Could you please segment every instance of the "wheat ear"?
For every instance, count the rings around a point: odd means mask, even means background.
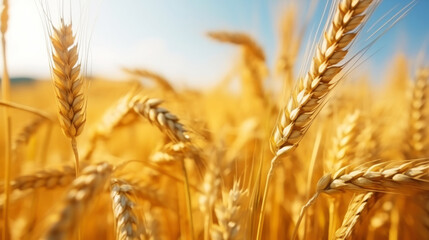
[[[344,164],[354,162],[356,155],[356,147],[358,144],[357,138],[360,132],[359,120],[360,116],[360,111],[356,110],[355,112],[346,116],[342,124],[337,127],[337,133],[336,138],[334,138],[333,148],[330,156],[325,163],[326,168],[330,171],[336,170],[344,166]],[[338,206],[339,202],[337,198],[329,199],[329,212],[330,216],[329,225],[329,239],[332,239],[335,235],[335,231],[339,224],[338,214],[336,213]]]
[[[22,157],[21,152],[23,152],[23,148],[28,142],[32,136],[36,134],[37,130],[42,126],[45,121],[45,119],[38,117],[37,117],[30,122],[21,129],[17,136],[13,139],[11,147],[12,155],[12,160],[14,164],[14,169],[11,171],[15,174],[19,174],[21,172],[22,166]]]
[[[320,191],[329,194],[344,192],[364,192],[368,191],[387,192],[401,194],[407,194],[428,191],[429,189],[428,173],[429,165],[425,160],[420,161],[418,160],[404,160],[391,166],[386,163],[382,163],[374,165],[368,168],[359,167],[354,169],[347,166],[342,168],[332,175],[328,174],[322,177],[320,181],[327,182],[326,187],[318,190]]]
[[[64,207],[59,214],[57,222],[53,224],[45,235],[44,239],[54,240],[61,239],[66,239],[75,233],[78,228],[78,224],[83,216],[88,210],[90,205],[95,197],[101,192],[113,169],[111,165],[107,163],[100,163],[96,165],[91,165],[83,169],[82,174],[73,181],[70,189],[64,201]]]
[[[207,170],[205,174],[202,186],[203,194],[199,198],[199,203],[200,211],[204,213],[204,240],[209,240],[209,231],[211,227],[213,215],[213,207],[218,197],[218,193],[220,189],[221,184],[221,180],[220,169],[218,165],[212,164]]]
[[[53,62],[52,68],[53,76],[53,81],[58,104],[58,113],[60,125],[64,134],[71,139],[72,148],[75,156],[76,170],[76,177],[79,173],[79,158],[77,148],[76,137],[80,135],[84,127],[86,120],[86,101],[84,91],[84,79],[81,74],[81,66],[78,62],[78,46],[75,40],[72,29],[72,24],[66,25],[63,19],[61,19],[61,26],[58,28],[53,27],[53,33],[50,37],[53,48],[52,56]]]
[[[163,146],[161,150],[156,152],[155,153],[151,155],[150,159],[154,162],[159,163],[157,164],[168,163],[173,163],[180,159],[182,159],[186,157],[185,151],[187,153],[189,146],[182,142],[175,143],[171,142]]]
[[[15,179],[11,181],[11,190],[23,190],[32,189],[45,188],[49,189],[57,187],[63,187],[68,185],[72,182],[75,173],[73,168],[69,166],[64,166],[62,170],[43,170],[27,175],[20,176]],[[0,194],[4,191],[0,186]]]
[[[153,81],[158,85],[164,90],[167,92],[176,93],[176,92],[173,87],[167,79],[159,74],[156,73],[146,69],[132,69],[124,68],[123,70],[128,73],[137,76],[141,77],[146,78]]]
[[[179,122],[179,118],[172,114],[167,110],[158,106],[162,103],[162,100],[157,99],[145,98],[140,98],[136,103],[134,107],[135,112],[141,116],[145,118],[151,123],[155,125],[173,141],[178,142],[182,141],[185,142],[189,141],[189,137],[186,133],[184,126]]]
[[[125,181],[118,179],[111,179],[111,192],[112,206],[115,220],[116,224],[116,239],[123,240],[129,240],[140,239],[142,225],[141,227],[136,213],[135,204],[132,199],[133,193],[133,187]]]
[[[245,96],[246,101],[249,101],[255,97],[264,100],[263,78],[266,70],[265,61],[265,55],[263,50],[261,46],[254,40],[248,35],[243,33],[233,32],[220,31],[218,32],[209,32],[208,36],[215,40],[226,43],[231,43],[240,46],[242,50],[241,77],[243,92]]]
[[[370,211],[377,202],[384,194],[375,192],[369,192],[367,193],[362,193],[355,196],[353,198],[350,202],[341,227],[336,231],[336,239],[339,240],[348,239],[352,239],[354,234],[358,229],[359,224],[366,218]]]
[[[97,124],[93,131],[91,132],[88,150],[84,155],[83,159],[87,160],[90,159],[96,147],[98,140],[104,138],[108,138],[113,131],[117,128],[121,126],[130,124],[136,120],[137,116],[133,110],[134,105],[137,98],[135,98],[135,94],[138,89],[137,88],[130,91],[122,97],[113,105],[108,109],[106,110],[101,119]]]
[[[347,115],[344,121],[337,129],[337,134],[334,140],[334,148],[332,152],[330,157],[326,163],[327,167],[330,171],[339,169],[344,166],[344,164],[353,162],[356,156],[356,148],[358,144],[358,136],[360,132],[360,111],[356,110],[354,113]]]
[[[339,1],[331,23],[324,34],[320,44],[317,48],[308,72],[303,78],[299,79],[298,84],[292,92],[288,102],[281,112],[277,123],[270,140],[271,150],[275,156],[271,161],[271,165],[267,175],[258,226],[258,239],[260,239],[262,229],[263,213],[270,180],[279,157],[288,154],[296,148],[322,106],[326,97],[335,85],[334,78],[344,67],[340,63],[348,53],[348,47],[359,32],[359,28],[365,23],[365,19],[374,0],[343,0]]]
[[[265,61],[265,56],[264,52],[260,46],[248,35],[243,33],[233,32],[222,31],[219,31],[215,32],[209,32],[207,35],[211,38],[218,41],[222,42],[235,44],[238,45],[243,46],[249,50],[255,57],[262,61]]]
[[[314,118],[315,114],[323,104],[323,101],[334,85],[333,78],[342,70],[343,66],[338,64],[344,59],[348,51],[347,48],[358,33],[360,27],[364,22],[367,12],[373,0],[341,0],[335,13],[333,19],[328,29],[323,36],[321,44],[318,46],[309,71],[298,83],[285,107],[280,114],[279,120],[274,130],[271,140],[271,150],[276,156],[280,156],[296,148]]]
[[[248,193],[247,190],[241,189],[239,182],[235,181],[233,186],[231,190],[227,193],[223,193],[222,202],[216,204],[215,209],[215,213],[218,220],[218,224],[211,227],[211,233],[212,239],[217,240],[227,240],[240,239],[244,237],[241,235],[243,227],[242,225],[245,209],[243,203],[246,198]]]
[[[404,151],[407,158],[416,158],[425,156],[425,152],[427,148],[426,133],[426,115],[425,109],[427,98],[427,88],[429,76],[429,68],[421,68],[417,73],[416,81],[412,91],[412,95],[410,112],[409,117],[409,126],[406,144],[408,148]]]

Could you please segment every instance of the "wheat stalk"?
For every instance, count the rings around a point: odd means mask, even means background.
[[[361,166],[354,168],[351,166],[345,166],[333,174],[329,173],[321,177],[318,182],[316,188],[316,193],[302,208],[294,230],[293,239],[295,239],[297,230],[304,214],[308,207],[313,204],[321,193],[331,194],[347,192],[359,193],[368,192],[397,193],[395,194],[412,194],[425,192],[429,191],[428,171],[429,165],[426,160],[404,160],[397,162],[386,162],[373,165],[369,167]]]
[[[137,215],[135,208],[135,203],[132,199],[133,193],[133,187],[125,181],[118,179],[111,179],[111,192],[112,206],[115,219],[116,223],[116,239],[124,240],[127,239],[140,239],[141,231],[140,233],[141,227]]]
[[[343,0],[339,2],[331,24],[325,33],[321,43],[317,49],[309,71],[298,83],[285,107],[280,114],[279,120],[274,130],[271,140],[271,150],[277,157],[285,154],[296,148],[314,118],[314,116],[322,105],[323,101],[334,85],[333,78],[342,70],[343,66],[338,64],[342,61],[348,52],[347,48],[358,33],[358,29],[364,22],[367,12],[370,7],[373,0],[363,0],[359,1]]]
[[[100,163],[96,165],[91,165],[83,169],[82,174],[73,181],[70,189],[64,201],[64,207],[58,215],[58,219],[49,229],[44,238],[45,239],[53,240],[60,239],[65,239],[76,233],[80,220],[88,210],[90,204],[97,195],[101,192],[113,169],[111,165],[107,163]]]
[[[5,128],[4,129],[4,167],[3,165],[4,173],[3,177],[5,184],[5,209],[3,212],[2,216],[4,220],[2,226],[3,230],[1,234],[3,239],[10,239],[9,218],[9,213],[10,191],[9,186],[11,171],[12,152],[11,145],[11,119],[9,115],[8,111],[5,107],[2,111],[3,111]],[[1,15],[0,22],[1,41],[2,49],[3,71],[3,75],[1,81],[1,99],[4,101],[10,101],[10,80],[8,72],[6,48],[6,40],[5,36],[8,29],[9,11],[9,0],[3,0],[2,5]]]
[[[271,165],[266,179],[260,214],[257,234],[259,240],[262,233],[261,231],[266,198],[268,191],[269,183],[274,171],[275,166],[280,156],[284,156],[295,149],[308,129],[322,105],[326,97],[335,85],[334,78],[344,67],[340,63],[348,53],[348,47],[359,32],[359,28],[365,23],[365,19],[374,0],[343,0],[339,1],[331,23],[324,34],[320,44],[317,48],[308,73],[302,78],[300,78],[286,105],[282,110],[270,140],[271,151],[275,156],[271,161]]]
[[[138,100],[134,106],[134,109],[136,113],[145,118],[151,123],[155,125],[173,141],[178,142],[182,141],[185,142],[189,141],[189,137],[186,132],[182,124],[180,123],[178,118],[167,110],[158,106],[162,103],[162,100],[142,97]]]
[[[81,74],[81,66],[78,62],[79,58],[78,53],[78,46],[75,40],[72,29],[72,24],[65,25],[63,18],[61,20],[61,26],[58,28],[53,27],[53,33],[50,37],[53,48],[52,54],[53,64],[52,69],[55,92],[57,99],[59,122],[64,134],[71,139],[72,148],[75,156],[76,168],[76,177],[79,173],[79,160],[77,148],[76,137],[80,135],[83,130],[86,120],[86,98],[84,92],[84,79]]]

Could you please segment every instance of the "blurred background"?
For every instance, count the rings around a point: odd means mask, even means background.
[[[211,87],[229,71],[236,61],[238,53],[236,48],[230,45],[220,44],[207,37],[207,32],[213,30],[223,30],[243,32],[253,37],[264,49],[270,71],[275,68],[279,50],[280,32],[282,17],[290,6],[296,9],[297,18],[302,20],[298,25],[307,25],[300,55],[311,42],[312,33],[316,30],[324,11],[326,1],[321,1],[315,6],[308,1],[258,1],[254,0],[184,1],[166,0],[162,1],[98,0],[84,7],[89,15],[86,31],[90,40],[88,55],[88,74],[114,80],[120,80],[128,76],[120,69],[124,67],[133,68],[145,68],[161,73],[176,84],[197,87]],[[44,30],[44,23],[38,1],[12,0],[10,4],[10,20],[7,35],[7,46],[10,74],[12,78],[19,79],[33,78],[42,79],[49,77],[49,67],[47,46]],[[429,1],[425,0],[415,1],[387,0],[382,2],[372,19],[389,18],[393,15],[388,11],[396,12],[411,2],[415,6],[398,23],[378,40],[366,55],[367,60],[363,63],[363,68],[376,79],[384,74],[380,70],[385,68],[396,53],[402,52],[409,58],[414,59],[419,58],[418,52],[426,52],[429,35]]]

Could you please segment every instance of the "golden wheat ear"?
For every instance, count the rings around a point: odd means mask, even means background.
[[[96,197],[100,194],[113,171],[113,166],[105,162],[94,165],[91,165],[83,169],[82,174],[72,182],[72,185],[63,201],[63,208],[57,214],[55,219],[56,221],[50,226],[43,239],[72,239],[71,237],[77,234],[79,226],[79,220],[83,218],[83,217],[90,207]]]
[[[58,106],[58,113],[60,125],[64,134],[70,139],[75,157],[76,165],[76,176],[79,172],[79,160],[76,143],[76,137],[80,135],[84,127],[86,120],[86,98],[84,92],[84,79],[81,74],[81,66],[79,62],[78,51],[78,46],[72,30],[72,23],[66,25],[62,18],[60,27],[58,28],[53,27],[53,33],[50,37],[53,48],[52,53],[53,65],[52,63],[53,80]]]

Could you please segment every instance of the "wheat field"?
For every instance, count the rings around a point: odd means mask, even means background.
[[[329,2],[327,21],[318,38],[306,52],[306,62],[298,63],[299,49],[305,44],[295,8],[290,7],[284,14],[279,31],[280,43],[276,68],[270,70],[264,48],[248,33],[208,29],[206,36],[215,44],[233,45],[237,50],[237,63],[232,74],[210,89],[180,87],[161,73],[145,68],[122,68],[128,77],[126,81],[108,81],[99,77],[87,75],[85,61],[80,46],[85,44],[73,24],[73,18],[50,19],[45,22],[52,78],[23,84],[10,84],[7,65],[6,39],[8,28],[8,0],[3,0],[1,19],[3,58],[0,133],[0,214],[1,239],[201,239],[205,240],[254,239],[429,239],[429,190],[428,113],[427,101],[429,74],[429,63],[417,63],[399,51],[387,66],[388,74],[380,86],[374,86],[375,81],[359,70],[374,42],[410,12],[415,2],[394,10],[391,18],[380,19],[382,29],[370,28],[370,39],[359,38],[380,2],[376,0],[337,0]],[[239,82],[239,91],[230,91],[229,84],[235,77]],[[272,85],[265,83],[269,76],[279,80]]]

